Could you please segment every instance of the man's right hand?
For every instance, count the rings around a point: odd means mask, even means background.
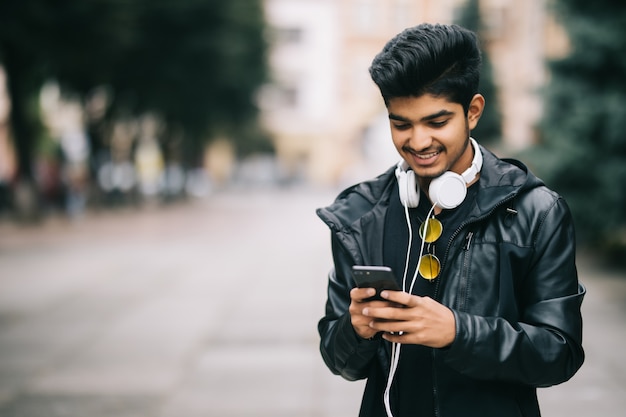
[[[359,336],[365,339],[369,339],[375,336],[377,332],[377,330],[371,328],[372,317],[364,316],[362,313],[365,308],[372,307],[380,307],[395,306],[396,304],[388,301],[374,300],[368,300],[376,294],[376,290],[373,288],[362,288],[354,287],[350,293],[351,303],[349,307],[349,312],[351,316],[351,323]]]

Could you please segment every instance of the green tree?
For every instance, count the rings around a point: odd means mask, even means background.
[[[545,90],[545,111],[540,125],[541,143],[532,153],[534,169],[552,186],[566,198],[572,208],[580,235],[587,242],[607,249],[623,246],[626,242],[626,162],[626,63],[626,3],[620,0],[597,0],[593,2],[578,0],[559,0],[554,2],[554,11],[569,34],[571,49],[567,56],[549,63],[551,79]]]
[[[265,25],[261,2],[256,0],[231,0],[227,2],[192,0],[145,0],[132,6],[133,19],[136,25],[131,44],[110,75],[110,84],[114,87],[118,110],[134,113],[153,112],[161,116],[170,130],[182,134],[187,163],[192,163],[207,138],[219,135],[226,135],[236,142],[239,149],[244,151],[250,147],[249,125],[256,121],[257,109],[253,100],[254,92],[267,78],[265,58],[267,48],[263,34]]]
[[[169,131],[181,139],[186,163],[192,164],[204,142],[217,134],[229,137],[244,151],[258,144],[259,130],[254,128],[257,112],[253,98],[256,90],[267,78],[265,24],[261,0],[208,1],[204,0],[30,0],[26,1],[0,0],[0,61],[7,73],[8,89],[12,102],[11,125],[19,160],[19,177],[26,182],[33,182],[33,154],[40,132],[36,100],[43,83],[51,79],[57,80],[65,92],[86,98],[95,87],[104,86],[111,92],[112,102],[107,116],[111,119],[137,116],[146,113],[156,114],[164,121]]]
[[[37,100],[42,84],[47,80],[56,78],[65,85],[71,85],[80,93],[108,80],[104,72],[119,50],[123,49],[120,41],[124,36],[124,29],[129,29],[129,24],[117,8],[117,3],[104,0],[93,0],[89,2],[66,0],[55,1],[35,0],[21,2],[12,0],[0,0],[0,62],[7,72],[8,89],[12,105],[10,120],[18,156],[19,177],[32,182],[33,172],[32,165],[34,148],[41,129],[38,111]]]
[[[501,115],[497,96],[498,92],[494,81],[493,68],[488,51],[487,37],[484,28],[481,17],[479,0],[467,0],[461,9],[458,10],[457,24],[473,31],[477,33],[481,40],[481,44],[486,46],[482,48],[482,59],[481,78],[479,88],[480,93],[485,97],[486,102],[486,106],[479,123],[476,128],[472,131],[472,135],[485,144],[493,144],[501,140],[502,131],[501,122]]]

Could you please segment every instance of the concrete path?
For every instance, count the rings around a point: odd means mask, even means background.
[[[328,233],[313,210],[332,201],[333,193],[308,191],[266,190],[223,192],[196,204],[92,214],[73,224],[60,220],[48,220],[41,228],[25,229],[0,223],[0,417],[246,417],[347,417],[357,415],[363,382],[350,383],[329,373],[318,354],[316,324],[323,311],[327,271],[331,263]],[[626,298],[626,278],[615,272],[597,271],[585,260],[580,264],[581,276],[589,291],[584,306],[587,363],[569,383],[540,391],[545,417],[622,416],[626,407],[626,362],[624,358]]]

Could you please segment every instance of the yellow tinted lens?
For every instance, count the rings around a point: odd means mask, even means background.
[[[422,256],[419,267],[419,272],[422,277],[428,280],[434,279],[439,275],[441,266],[439,261],[436,256],[429,254]]]
[[[441,236],[443,228],[441,223],[438,219],[434,218],[429,218],[421,224],[419,231],[420,237],[427,243],[431,243],[437,240]]]

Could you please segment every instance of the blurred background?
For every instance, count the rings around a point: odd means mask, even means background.
[[[625,408],[622,394],[626,373],[615,347],[626,340],[620,321],[626,301],[623,273],[626,243],[626,5],[621,0],[239,0],[90,0],[0,0],[0,416],[161,416],[170,415],[339,416],[355,415],[362,386],[329,375],[317,353],[316,322],[323,312],[326,273],[331,264],[327,233],[314,215],[314,208],[328,204],[340,188],[376,175],[397,161],[382,100],[368,73],[369,63],[386,42],[402,29],[423,22],[457,23],[479,32],[484,59],[481,86],[488,107],[473,136],[501,157],[518,157],[569,201],[579,237],[581,278],[592,288],[585,307],[592,323],[589,356],[599,360],[583,367],[582,376],[544,395],[550,415],[588,415],[600,401],[607,416]]]

